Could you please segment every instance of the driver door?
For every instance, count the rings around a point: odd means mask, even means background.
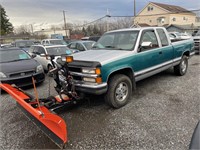
[[[136,74],[136,78],[142,79],[145,75],[151,73],[161,62],[161,54],[160,52],[162,48],[159,45],[157,36],[154,30],[153,29],[151,30],[144,30],[142,33],[139,46],[138,48],[138,52],[135,57],[133,63]],[[143,44],[145,43],[149,43],[147,45]]]

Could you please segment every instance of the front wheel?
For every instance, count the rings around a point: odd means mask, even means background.
[[[111,78],[108,84],[108,90],[105,96],[105,100],[110,106],[115,108],[119,108],[127,104],[132,94],[132,83],[129,77],[125,75],[119,74],[116,75],[112,77]]]
[[[181,60],[181,61],[178,65],[174,67],[174,71],[176,75],[182,76],[186,74],[188,67],[188,60],[187,56],[184,55]]]

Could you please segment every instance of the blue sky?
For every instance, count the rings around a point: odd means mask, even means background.
[[[75,23],[79,24],[83,24],[84,21],[91,21],[97,19],[106,15],[107,9],[109,10],[110,15],[118,15],[123,16],[127,15],[132,16],[134,11],[133,10],[134,5],[133,4],[133,0],[0,0],[0,4],[4,7],[6,11],[11,23],[15,26],[23,25],[28,24],[32,24],[36,26],[47,26],[53,24],[59,24],[63,23],[63,17],[62,10],[66,10],[66,16],[67,22]],[[152,0],[152,2],[156,2],[174,5],[180,6],[189,10],[194,9],[200,9],[200,0]],[[149,0],[136,0],[136,12],[139,12],[143,7],[149,3]]]

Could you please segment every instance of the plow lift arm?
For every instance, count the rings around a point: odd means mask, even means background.
[[[33,84],[35,92],[35,97],[27,93],[21,89],[15,86],[4,83],[0,83],[0,88],[7,92],[10,95],[16,100],[17,104],[28,118],[46,134],[58,147],[63,148],[64,148],[68,140],[67,133],[67,126],[64,120],[53,112],[57,109],[67,105],[75,104],[77,100],[77,97],[75,91],[70,90],[72,85],[68,83],[65,86],[64,83],[58,83],[57,82],[59,82],[58,77],[58,71],[62,68],[56,68],[58,67],[54,66],[55,67],[52,72],[54,75],[57,86],[55,88],[59,95],[55,96],[51,96],[47,98],[39,99],[37,96],[37,91],[35,87],[35,83],[33,78]],[[64,73],[68,75],[69,76],[68,72],[68,68]],[[72,57],[72,61],[73,60],[73,56],[63,56],[66,57]],[[67,76],[65,82],[67,82],[69,82],[67,78],[68,78]]]

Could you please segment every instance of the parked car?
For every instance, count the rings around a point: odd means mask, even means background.
[[[0,47],[3,48],[8,48],[12,47],[12,44],[11,43],[8,43],[4,44],[0,44]]]
[[[169,35],[175,39],[179,39],[182,40],[186,39],[190,39],[192,36],[187,33],[171,32],[169,32]]]
[[[92,47],[96,42],[92,41],[74,41],[76,42],[72,42],[68,45],[67,46],[71,49],[80,50],[78,51],[83,51],[90,50]]]
[[[30,46],[35,44],[35,42],[34,44],[35,40],[17,40],[13,42],[12,41],[12,46],[15,47],[21,48],[22,49],[26,51],[29,51],[27,50],[31,47]]]
[[[200,121],[199,121],[196,126],[193,133],[190,143],[189,148],[189,150],[199,150],[200,148]]]
[[[43,67],[45,71],[48,71],[52,69],[52,64],[50,60],[49,56],[53,55],[55,56],[59,56],[63,54],[71,54],[75,52],[77,51],[75,51],[70,49],[66,46],[64,45],[53,45],[49,46],[39,45],[32,45],[29,50],[29,54],[32,56],[36,56],[33,58],[38,61]]]
[[[83,40],[88,40],[97,42],[100,37],[101,36],[91,36],[87,37],[84,37],[80,39],[82,40],[85,41]]]
[[[42,45],[67,45],[67,44],[64,40],[60,39],[43,39],[41,42]]]
[[[44,81],[45,77],[42,65],[40,65],[37,61],[32,58],[31,57],[28,53],[23,50],[19,48],[0,48],[0,57],[1,55],[0,64],[0,81],[3,83],[14,84],[20,87],[31,85],[32,85],[32,75],[37,83],[40,83]]]
[[[195,45],[195,52],[196,54],[200,54],[200,30],[199,30],[195,33],[194,33],[192,38],[193,38]]]

